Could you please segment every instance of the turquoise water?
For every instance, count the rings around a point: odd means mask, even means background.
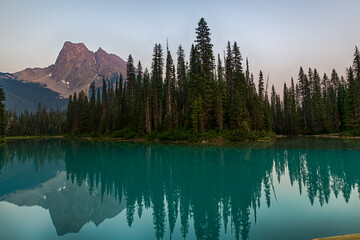
[[[14,141],[0,147],[0,239],[185,239],[307,239],[360,232],[360,141],[349,141],[334,139],[296,138],[284,138],[272,143],[242,144],[236,146],[220,147],[131,143],[82,142],[59,140],[48,140]]]

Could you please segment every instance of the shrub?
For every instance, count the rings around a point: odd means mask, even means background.
[[[355,136],[360,136],[360,128],[357,128],[343,132],[344,137],[345,136],[350,136],[348,137]]]
[[[133,130],[129,128],[125,128],[125,129],[115,131],[110,134],[109,137],[117,138],[121,138],[130,139],[137,137],[137,135]]]

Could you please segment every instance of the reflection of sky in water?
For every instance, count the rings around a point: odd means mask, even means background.
[[[271,200],[271,207],[267,209],[265,199],[262,197],[262,203],[258,213],[256,225],[251,225],[250,235],[250,239],[312,239],[316,237],[321,237],[330,236],[360,232],[359,221],[360,223],[360,211],[359,196],[356,191],[352,191],[349,203],[346,204],[342,195],[336,198],[332,191],[329,202],[321,207],[319,201],[315,201],[313,206],[311,206],[306,190],[300,195],[297,184],[292,187],[287,172],[287,174],[281,177],[281,184],[274,180],[274,185],[278,202],[277,204],[273,194]]]
[[[198,236],[217,236],[223,239],[234,239],[237,235],[235,226],[239,227],[238,239],[304,239],[359,232],[360,212],[358,185],[360,178],[360,167],[358,142],[346,142],[339,140],[290,139],[285,142],[281,140],[274,144],[241,145],[241,149],[237,147],[199,147],[164,145],[153,145],[118,143],[78,143],[62,141],[11,143],[0,149],[0,187],[9,182],[13,183],[0,197],[0,226],[1,238],[8,239],[150,239],[155,238],[156,232],[165,239],[170,239],[169,208],[170,199],[178,203],[177,217],[171,239],[182,239],[182,227],[181,207],[188,205],[189,214],[187,239],[194,239]],[[82,220],[79,233],[68,233],[72,228],[65,224],[66,216],[61,215],[67,211],[74,218]],[[38,179],[38,183],[31,185],[24,185],[27,179]],[[126,201],[128,208],[124,208],[114,196],[121,196],[122,204]],[[44,201],[36,203],[44,194],[50,197]],[[224,204],[229,203],[228,217],[224,218],[226,211]],[[139,198],[142,202],[142,213],[139,219]],[[123,189],[121,193],[114,191],[119,188]],[[59,237],[55,229],[60,231]],[[225,232],[225,218],[227,227]],[[97,227],[94,222],[100,223]]]

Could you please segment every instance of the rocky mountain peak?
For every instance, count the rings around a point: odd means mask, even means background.
[[[95,54],[98,53],[102,53],[103,55],[103,53],[107,54],[106,51],[104,51],[100,46],[99,48],[96,52]]]
[[[54,65],[50,65],[48,68],[27,69],[13,74],[20,79],[29,82],[38,82],[46,85],[50,89],[61,94],[62,96],[67,97],[75,92],[84,91],[87,93],[90,85],[93,81],[98,82],[101,84],[102,76],[109,78],[121,75],[126,76],[126,62],[119,57],[113,54],[109,54],[100,47],[95,53],[87,48],[84,43],[73,43],[69,41],[66,41],[61,49]]]
[[[90,61],[92,57],[93,59],[93,53],[89,50],[87,48],[83,43],[73,43],[68,41],[64,43],[63,47],[59,53],[59,54],[56,61],[55,66],[59,64],[62,61],[68,61],[72,59],[78,60],[82,60],[88,58],[89,58]]]

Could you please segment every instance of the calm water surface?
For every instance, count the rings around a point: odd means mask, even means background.
[[[360,141],[349,141],[333,139],[298,138],[279,139],[275,143],[247,144],[231,147],[216,147],[125,143],[79,142],[60,140],[50,140],[14,141],[0,147],[0,239],[193,239],[305,239],[360,232]]]

